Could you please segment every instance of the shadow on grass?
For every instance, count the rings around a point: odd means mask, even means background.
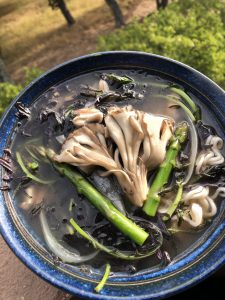
[[[13,12],[19,8],[21,8],[29,2],[31,0],[10,0],[12,1],[5,0],[0,2],[0,18],[5,16]]]
[[[32,39],[27,40],[26,35],[22,36],[19,45],[14,45],[6,57],[11,70],[16,70],[16,77],[21,78],[23,71],[19,66],[28,66],[37,65],[43,69],[47,69],[68,59],[85,54],[96,51],[97,40],[100,35],[113,31],[115,27],[114,19],[109,8],[105,3],[103,5],[90,11],[85,13],[81,17],[76,18],[76,22],[73,26],[69,27],[66,24],[56,29],[49,30],[46,27],[46,31],[33,37]],[[126,19],[139,3],[136,1],[133,5],[122,7]]]
[[[11,13],[15,10],[16,10],[18,6],[16,2],[12,3],[0,3],[0,18],[5,16]]]

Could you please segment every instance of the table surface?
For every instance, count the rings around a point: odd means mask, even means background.
[[[20,262],[18,258],[14,255],[0,236],[0,282],[1,286],[0,291],[0,300],[79,300],[79,298],[70,295],[54,287],[41,279],[32,272]],[[217,291],[222,291],[225,283],[225,267],[223,267],[212,276],[196,286],[180,294],[167,299],[170,300],[186,299],[190,300],[197,295],[202,299],[212,299]]]

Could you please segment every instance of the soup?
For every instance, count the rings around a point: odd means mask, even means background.
[[[218,126],[207,108],[193,95],[178,85],[166,79],[153,75],[144,70],[114,69],[96,71],[78,76],[51,88],[42,95],[28,108],[18,103],[18,123],[11,147],[12,157],[14,163],[11,187],[17,211],[23,224],[37,241],[50,253],[56,263],[73,264],[83,272],[102,273],[107,264],[106,275],[117,276],[124,272],[129,276],[138,272],[149,272],[157,268],[161,268],[173,262],[202,236],[219,209],[217,198],[224,196],[224,171],[223,142],[217,133]]]

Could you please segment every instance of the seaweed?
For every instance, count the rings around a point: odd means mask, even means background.
[[[217,135],[216,130],[211,126],[205,124],[204,125],[202,121],[198,121],[196,125],[196,127],[198,135],[200,142],[201,148],[204,149],[209,148],[212,146],[210,145],[205,145],[206,139],[211,135]]]
[[[40,112],[40,116],[39,116],[41,123],[42,123],[48,120],[50,116],[53,116],[54,120],[56,121],[57,125],[62,126],[64,122],[64,117],[59,114],[59,113],[52,109],[48,108],[46,108],[46,109]]]

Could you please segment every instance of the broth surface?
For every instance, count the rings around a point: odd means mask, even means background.
[[[79,95],[83,85],[85,84],[98,89],[99,73],[114,73],[121,76],[127,75],[133,78],[137,84],[134,91],[141,94],[143,98],[115,103],[122,106],[130,104],[137,109],[154,114],[172,117],[176,123],[184,120],[189,121],[182,109],[170,107],[174,103],[170,103],[162,97],[166,93],[162,85],[173,85],[171,81],[151,74],[147,71],[137,69],[133,70],[122,69],[120,70],[102,70],[84,74],[68,80],[50,89],[38,98],[31,107],[31,119],[22,121],[21,126],[17,127],[12,146],[12,150],[14,161],[16,151],[20,152],[22,156],[27,158],[26,145],[36,145],[52,147],[56,152],[60,151],[61,146],[55,138],[62,134],[62,130],[56,126],[54,119],[50,117],[44,122],[40,124],[40,115],[46,108],[53,109],[61,114],[65,108],[78,99],[84,99]],[[92,248],[86,240],[76,237],[72,239],[68,237],[68,221],[72,216],[82,228],[94,235],[98,235],[97,231],[101,226],[108,233],[108,237],[102,236],[104,243],[109,245],[113,243],[115,230],[85,198],[80,196],[73,185],[66,179],[60,176],[50,164],[40,164],[40,171],[41,177],[53,182],[47,185],[40,185],[31,181],[25,184],[22,188],[18,189],[23,173],[17,165],[12,186],[12,191],[15,195],[14,204],[22,223],[35,240],[48,250],[44,240],[38,216],[38,212],[21,209],[22,203],[34,197],[38,207],[42,201],[47,211],[48,222],[54,235],[65,247],[79,249],[81,254],[92,253]],[[82,266],[76,266],[84,272],[95,272],[108,261],[112,264],[112,272],[125,272],[129,274],[135,271],[145,271],[160,265],[160,261],[156,256],[133,262],[119,261],[101,252],[96,258]],[[207,225],[201,231],[189,233],[175,233],[170,240],[164,239],[163,249],[167,251],[173,260],[197,242],[207,228]],[[134,212],[126,201],[119,186],[114,177],[104,178],[100,177],[97,170],[88,178],[116,205],[121,205],[117,199],[124,200],[126,208],[130,213],[138,215],[138,212]],[[219,133],[218,125],[210,111],[192,94],[192,100],[201,105],[203,121],[217,129]]]

